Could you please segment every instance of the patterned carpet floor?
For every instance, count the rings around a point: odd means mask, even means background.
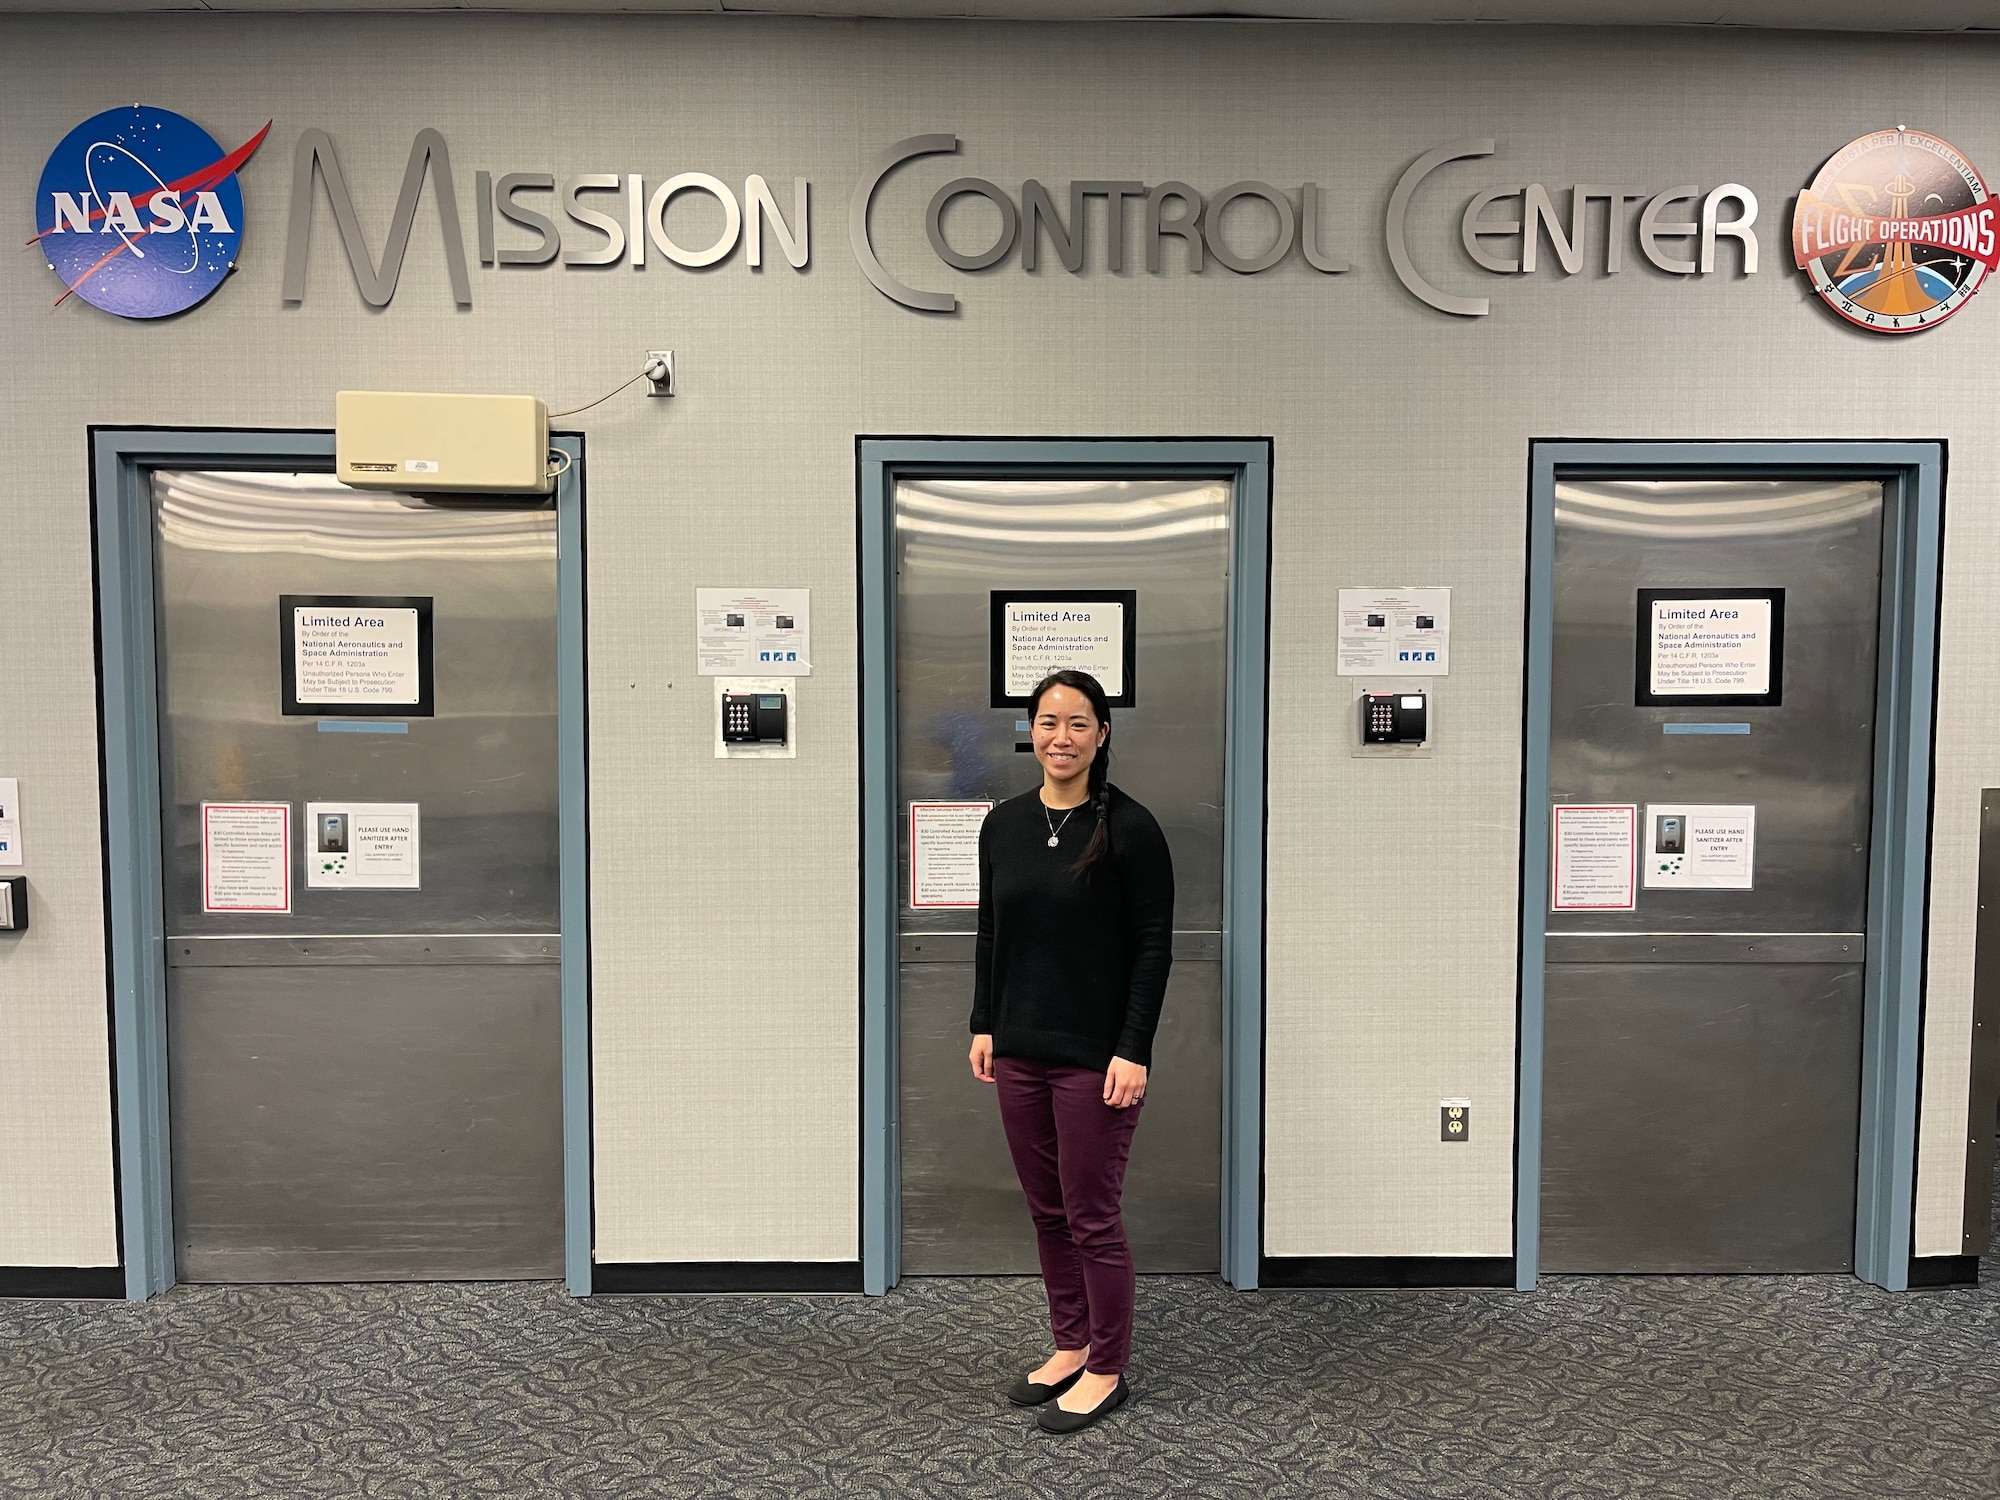
[[[1453,1500],[1695,1497],[1699,1500],[1991,1500],[2000,1494],[2000,1261],[1987,1260],[1979,1287],[1890,1296],[1849,1278],[1551,1278],[1536,1292],[1235,1293],[1208,1277],[1143,1279],[1131,1405],[1093,1430],[1067,1440],[1044,1437],[999,1394],[1046,1336],[1036,1281],[913,1279],[887,1298],[605,1297],[577,1303],[551,1283],[180,1288],[148,1304],[0,1301],[0,1495],[138,1500],[237,1497],[788,1497],[884,1496],[1209,1497],[1352,1496]]]

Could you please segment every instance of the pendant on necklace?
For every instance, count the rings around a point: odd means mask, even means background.
[[[1059,836],[1052,834],[1047,841],[1047,846],[1052,848],[1059,847]]]

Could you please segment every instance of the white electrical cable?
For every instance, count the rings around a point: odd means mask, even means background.
[[[570,410],[549,413],[550,420],[572,416],[591,409],[609,400],[631,386],[648,377],[648,371],[643,369],[640,372],[594,401]]]

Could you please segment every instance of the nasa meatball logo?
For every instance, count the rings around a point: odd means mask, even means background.
[[[2000,201],[1990,196],[1980,174],[1963,155],[1937,136],[1898,127],[1859,138],[1831,157],[1798,200],[1793,222],[1794,261],[1807,273],[1818,296],[1844,320],[1870,331],[1888,334],[1911,333],[1935,326],[1962,309],[2000,259]]]
[[[36,198],[36,245],[65,288],[56,305],[73,295],[116,316],[138,319],[164,318],[195,306],[215,291],[235,264],[242,238],[243,200],[236,174],[268,134],[269,123],[245,144],[228,153],[199,125],[171,111],[136,104],[100,113],[76,127],[56,147],[42,173]]]

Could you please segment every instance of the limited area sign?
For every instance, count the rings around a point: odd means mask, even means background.
[[[432,598],[423,596],[280,595],[282,713],[288,716],[340,715],[426,717],[434,715],[434,680],[432,638]]]
[[[1635,702],[1639,706],[1777,706],[1781,704],[1785,592],[1782,588],[1727,589],[1639,589]]]
[[[990,705],[995,708],[1029,706],[1032,689],[1054,670],[1067,669],[1084,671],[1097,678],[1113,708],[1133,707],[1136,699],[1137,590],[993,590],[990,596]]]

